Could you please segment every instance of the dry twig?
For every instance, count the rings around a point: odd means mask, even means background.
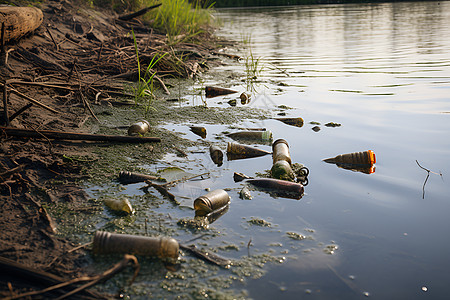
[[[425,192],[425,186],[429,177],[430,173],[437,174],[435,175],[440,175],[443,180],[443,176],[441,172],[437,173],[425,168],[419,164],[419,163],[416,159],[416,162],[419,167],[427,172],[427,175],[422,188],[423,192],[423,198],[424,200]]]

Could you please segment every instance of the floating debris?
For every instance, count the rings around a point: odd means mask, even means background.
[[[284,160],[279,160],[272,165],[271,172],[271,177],[277,179],[292,181],[296,180],[295,179],[295,175],[292,169],[290,163]]]
[[[205,127],[195,126],[190,126],[190,130],[195,134],[199,136],[204,139],[205,137],[206,139],[207,131],[206,133],[206,129]]]
[[[319,126],[315,126],[311,128],[313,129],[312,130],[316,132],[320,131],[321,130]]]
[[[251,192],[250,191],[247,186],[245,186],[240,190],[239,195],[239,197],[244,200],[251,200],[252,198]]]
[[[161,180],[161,178],[155,176],[137,173],[130,172],[126,171],[122,171],[119,173],[119,177],[118,179],[120,183],[125,184],[129,184],[141,182],[144,182],[148,180]]]
[[[156,257],[168,259],[177,260],[179,255],[179,244],[175,239],[168,237],[149,237],[133,235],[112,233],[100,231],[96,231],[93,241],[93,252],[96,254],[119,254],[119,253],[140,255]]]
[[[323,250],[325,253],[330,255],[334,254],[337,249],[338,249],[338,245],[332,244],[325,246],[325,248]]]
[[[209,147],[210,154],[210,158],[211,156],[212,161],[220,167],[223,163],[223,153],[219,147],[213,145]]]
[[[294,126],[297,127],[302,127],[304,123],[304,120],[300,117],[296,117],[298,118],[274,118],[274,119],[282,122],[288,125]]]
[[[271,152],[253,147],[247,146],[232,142],[229,142],[227,148],[227,156],[228,160],[231,160],[249,158],[263,156],[269,154],[271,154]]]
[[[303,185],[301,184],[288,181],[270,178],[259,178],[255,179],[250,179],[246,181],[255,186],[260,188],[267,189],[272,195],[282,197],[295,199],[299,200],[303,196],[304,190]]]
[[[267,142],[272,140],[272,132],[270,131],[238,131],[240,132],[236,132],[227,134],[225,135],[232,138],[235,140],[253,140]]]
[[[227,102],[227,103],[231,106],[235,107],[237,104],[237,100],[236,99],[232,99]]]
[[[128,135],[131,136],[140,136],[144,135],[149,131],[150,125],[148,121],[142,120],[142,121],[132,124],[128,129]]]
[[[272,145],[272,151],[273,151],[272,155],[273,159],[273,163],[278,162],[276,161],[284,160],[291,164],[291,158],[289,150],[289,146],[286,140],[282,139],[277,139]]]
[[[356,152],[345,154],[339,155],[333,158],[324,159],[323,161],[327,162],[328,163],[333,163],[361,165],[372,165],[376,163],[376,157],[373,151],[371,150],[366,150],[368,151],[360,152]]]
[[[206,98],[211,98],[219,96],[226,95],[234,93],[236,93],[238,92],[230,89],[210,86],[206,86],[205,88]]]
[[[114,211],[129,214],[133,214],[134,211],[128,199],[124,198],[122,199],[105,199],[104,202],[107,207]]]
[[[205,195],[201,196],[194,200],[194,208],[197,214],[195,215],[204,216],[225,206],[230,202],[230,198],[227,192],[221,189],[220,189],[209,192]]]
[[[373,166],[376,162],[376,156],[372,150],[368,150],[363,152],[357,152],[339,155],[333,158],[324,159],[323,161],[336,164],[338,167],[367,174],[371,174],[375,172],[375,167]]]
[[[250,223],[248,224],[264,227],[271,227],[272,225],[271,223],[259,218],[252,217],[251,220],[248,220],[247,223]]]
[[[327,123],[326,122],[325,126],[330,127],[340,127],[341,125],[342,124],[331,122]]]
[[[295,232],[286,232],[287,236],[292,239],[297,240],[302,240],[306,239],[306,236],[303,235]]]
[[[233,178],[235,182],[239,182],[244,180],[246,179],[250,179],[254,177],[250,177],[242,173],[240,173],[234,172]]]
[[[244,92],[243,93],[242,92],[240,96],[241,102],[241,104],[244,105],[248,103],[249,103],[250,97],[251,95]]]

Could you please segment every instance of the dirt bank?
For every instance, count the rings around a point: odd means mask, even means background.
[[[189,78],[217,63],[214,53],[220,46],[208,32],[198,37],[197,43],[181,42],[173,46],[167,44],[166,36],[138,20],[122,21],[112,12],[93,10],[75,5],[68,1],[48,1],[39,6],[44,14],[44,22],[33,34],[7,46],[8,54],[7,66],[0,67],[1,76],[0,83],[7,86],[9,117],[19,110],[25,110],[10,122],[10,127],[30,129],[38,133],[44,130],[51,130],[92,133],[98,122],[98,112],[103,107],[122,107],[136,104],[134,97],[123,98],[134,94],[133,82],[139,81],[134,41],[130,31],[133,27],[139,51],[141,67],[145,69],[154,57],[164,56],[152,71],[157,73],[155,79],[159,90],[167,95],[170,87],[165,84],[167,78],[181,77]],[[73,157],[95,157],[90,147],[93,143],[51,140],[43,134],[41,139],[17,138],[0,129],[0,199],[1,203],[0,228],[0,256],[34,269],[58,275],[65,279],[77,277],[85,273],[83,268],[86,264],[84,249],[74,250],[77,246],[55,234],[55,222],[49,214],[47,208],[62,202],[75,214],[81,212],[88,213],[89,209],[86,203],[87,195],[78,184],[86,175],[86,162]],[[0,296],[11,296],[31,288],[42,288],[26,276],[9,273],[0,277]],[[39,102],[30,102],[29,97]],[[7,123],[2,115],[2,124]]]

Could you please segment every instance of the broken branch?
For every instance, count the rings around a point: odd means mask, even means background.
[[[49,139],[66,140],[75,140],[98,141],[112,142],[135,143],[158,142],[162,140],[157,137],[148,137],[126,136],[105,135],[87,134],[82,133],[68,132],[45,130],[41,130],[37,132],[33,130],[26,129],[22,129],[7,127],[0,126],[0,131],[2,131],[6,134],[12,136],[20,137],[41,138],[44,136]]]

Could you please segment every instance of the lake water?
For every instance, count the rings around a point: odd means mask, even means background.
[[[238,192],[245,184],[233,182],[233,171],[253,176],[272,167],[272,156],[224,162],[220,168],[212,163],[206,146],[187,149],[187,159],[171,155],[158,165],[146,166],[152,171],[170,164],[197,174],[210,171],[210,179],[179,184],[171,190],[182,203],[181,207],[171,205],[154,190],[150,200],[139,187],[143,184],[131,185],[119,192],[136,196],[132,200],[138,214],[131,219],[111,222],[107,217],[95,227],[142,234],[144,218],[154,223],[151,227],[185,241],[199,235],[176,226],[176,219],[193,218],[192,199],[206,193],[205,189],[228,188],[231,199],[230,209],[210,226],[210,235],[197,242],[208,249],[217,249],[219,254],[239,262],[228,271],[204,264],[199,274],[195,259],[184,258],[182,270],[175,275],[144,268],[134,285],[138,296],[149,290],[157,298],[172,298],[185,292],[194,297],[222,298],[220,288],[250,299],[356,299],[368,297],[375,299],[448,299],[450,277],[450,196],[450,2],[426,2],[282,7],[220,10],[214,15],[224,23],[217,35],[245,43],[236,54],[257,59],[260,68],[248,106],[267,109],[267,119],[243,120],[237,127],[263,127],[272,131],[274,139],[282,138],[289,142],[292,161],[304,164],[310,169],[309,183],[301,200],[274,198],[262,191],[251,191],[253,200],[240,200]],[[369,174],[340,168],[321,160],[337,155],[372,149],[376,155],[375,172]],[[239,91],[246,91],[243,60],[217,68],[222,77],[204,77],[201,85],[227,86]],[[207,128],[205,143],[214,143],[225,150],[230,138],[219,139],[225,130],[235,131],[226,125],[196,124]],[[224,106],[237,95],[207,99],[194,96],[184,105],[201,105],[205,100],[209,107]],[[303,117],[304,127],[293,127],[272,119],[283,112],[289,117]],[[187,139],[202,140],[182,124],[165,124],[168,129],[184,133]],[[271,227],[252,226],[251,219],[265,220]],[[308,237],[302,240],[292,239],[288,233],[297,233]],[[416,163],[433,172],[424,185],[428,173]],[[326,127],[329,122],[340,123],[340,127]],[[270,145],[256,145],[270,151]],[[149,212],[156,204],[158,213]],[[233,47],[224,51],[233,54]]]
[[[258,299],[288,298],[298,299],[308,292],[308,299],[352,299],[367,295],[376,299],[446,299],[450,290],[450,257],[448,250],[450,243],[450,185],[448,177],[450,170],[450,14],[450,2],[432,2],[335,5],[221,10],[216,14],[224,23],[219,35],[248,43],[243,52],[248,57],[250,52],[263,68],[259,78],[262,82],[252,106],[286,105],[295,109],[287,110],[288,116],[304,118],[305,124],[302,128],[281,125],[275,120],[264,121],[264,126],[273,131],[274,138],[285,138],[290,144],[292,161],[304,163],[311,171],[303,199],[299,202],[282,200],[266,201],[252,200],[242,215],[256,215],[277,224],[279,230],[303,232],[305,228],[313,229],[316,243],[335,244],[339,246],[333,255],[319,254],[315,251],[292,250],[297,257],[271,269],[262,278],[248,282],[249,295]],[[369,175],[340,168],[321,160],[340,154],[369,149],[375,152],[377,160],[375,172]],[[255,245],[267,243],[274,233],[257,230],[248,233]],[[417,165],[416,160],[424,167],[441,175],[431,174],[423,189],[427,173]],[[313,131],[311,121],[320,122],[320,132]],[[340,127],[324,127],[327,122],[341,123]],[[268,166],[270,162],[261,160],[258,164]],[[230,167],[240,172],[238,164]],[[222,69],[233,70],[234,65]]]

